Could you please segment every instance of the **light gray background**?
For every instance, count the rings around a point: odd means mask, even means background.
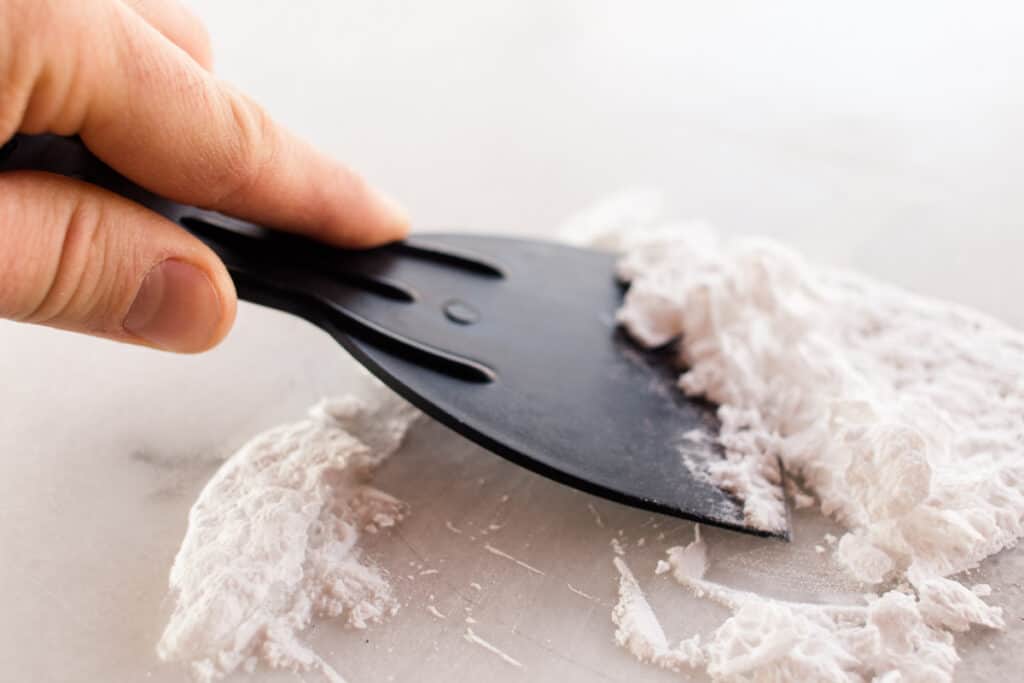
[[[729,233],[759,232],[790,242],[816,259],[857,268],[922,292],[958,300],[1024,326],[1023,195],[1024,46],[1020,15],[1010,4],[968,3],[665,2],[269,1],[193,2],[215,37],[218,70],[267,105],[279,119],[359,169],[408,205],[419,229],[446,228],[546,235],[569,215],[610,194],[636,186],[662,189],[674,217],[707,219]],[[0,323],[0,677],[35,682],[186,680],[180,669],[157,663],[152,651],[166,618],[165,582],[191,502],[220,459],[262,427],[293,418],[318,397],[357,388],[362,381],[344,351],[302,321],[246,305],[229,340],[204,357],[175,357],[43,329]],[[394,577],[405,608],[390,624],[361,633],[321,624],[311,638],[351,681],[445,681],[457,676],[504,681],[675,680],[635,662],[613,646],[609,612],[615,589],[608,542],[621,529],[629,560],[674,639],[716,625],[725,615],[650,572],[665,546],[688,540],[692,527],[591,499],[521,471],[427,423],[380,475],[381,486],[412,502],[414,514],[398,534],[374,538],[370,552]],[[785,547],[711,531],[713,577],[790,598],[815,599],[852,590],[813,549],[825,527],[801,517],[797,544]],[[996,583],[995,601],[1008,607],[1009,632],[966,635],[960,680],[1013,675],[1024,662],[1022,553],[1011,551],[991,560],[977,577]],[[467,608],[478,621],[474,630],[526,664],[522,672],[461,640]],[[540,578],[482,550],[486,541],[546,571]],[[474,532],[475,540],[445,531],[444,521]],[[255,681],[296,681],[294,674],[262,674]],[[447,619],[439,621],[424,611],[431,597]],[[442,572],[420,578],[410,561]],[[593,603],[567,590],[568,582],[596,597]],[[588,503],[601,513],[606,528],[595,525]]]

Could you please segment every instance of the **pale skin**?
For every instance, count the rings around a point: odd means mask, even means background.
[[[213,74],[209,37],[200,22],[175,0],[1,0],[0,5],[0,144],[19,133],[79,135],[92,152],[128,178],[162,196],[345,247],[367,247],[404,237],[409,222],[397,206],[349,170],[278,126],[259,106]],[[213,347],[227,334],[236,315],[236,292],[227,271],[211,250],[178,226],[129,201],[74,179],[33,172],[0,173],[0,318],[45,325],[178,352],[199,352]]]

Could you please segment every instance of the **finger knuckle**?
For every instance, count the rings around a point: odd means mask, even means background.
[[[36,58],[41,44],[51,32],[54,8],[49,0],[11,0],[7,2],[0,2],[0,140],[6,141],[18,131],[32,93]]]
[[[36,272],[41,268],[37,254],[36,244],[38,237],[30,233],[26,234],[23,227],[24,203],[17,192],[17,188],[11,178],[6,178],[1,184],[4,200],[0,204],[0,234],[4,248],[0,248],[0,317],[22,320],[36,305],[36,299],[31,296],[37,280]],[[19,245],[12,249],[9,245]]]
[[[197,18],[189,12],[187,12],[189,28],[187,35],[187,50],[200,65],[208,69],[212,67],[214,60],[214,55],[212,41],[205,25]]]
[[[117,262],[110,259],[109,231],[103,229],[106,221],[102,204],[80,200],[72,206],[65,220],[65,228],[53,253],[49,275],[45,279],[34,304],[24,315],[24,321],[42,324],[53,324],[70,319],[86,321],[95,332],[110,332],[117,329],[117,321],[109,319],[109,313],[116,308]]]
[[[115,37],[114,46],[117,67],[123,74],[126,82],[137,84],[140,90],[166,91],[170,87],[176,88],[174,92],[167,92],[168,97],[179,97],[187,94],[198,86],[197,79],[179,66],[166,50],[154,49],[151,35],[146,31],[140,29],[141,20],[133,14],[115,6],[107,20]]]
[[[250,189],[257,185],[274,163],[277,153],[276,137],[273,133],[273,123],[264,110],[243,95],[234,91],[227,91],[226,102],[228,134],[224,136],[220,147],[221,157],[215,167],[215,177],[210,185],[216,189],[215,204],[222,206],[232,206],[244,200]]]

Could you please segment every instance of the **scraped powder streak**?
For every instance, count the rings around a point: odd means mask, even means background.
[[[1002,628],[1002,610],[985,602],[988,586],[967,587],[948,577],[1017,542],[1024,530],[1024,335],[980,313],[914,295],[852,273],[814,266],[776,242],[752,239],[724,240],[707,228],[691,227],[598,235],[599,243],[624,250],[618,273],[631,284],[619,318],[634,340],[652,347],[680,338],[681,391],[719,403],[725,458],[704,473],[744,500],[748,521],[767,530],[785,525],[785,501],[775,495],[782,472],[849,531],[837,543],[836,559],[856,579],[870,585],[900,585],[898,589],[871,596],[859,607],[786,603],[717,586],[703,579],[703,543],[675,549],[660,567],[695,592],[728,605],[735,613],[704,644],[692,639],[670,648],[628,568],[620,558],[621,599],[615,615],[619,642],[641,658],[674,669],[684,663],[705,668],[715,681],[949,681],[957,659],[952,633],[977,625]]]
[[[299,671],[318,671],[333,683],[344,680],[299,638],[314,617],[338,618],[358,629],[394,614],[399,609],[385,574],[359,553],[359,535],[397,524],[404,512],[403,503],[368,484],[368,473],[397,448],[418,412],[382,391],[380,397],[367,401],[350,397],[323,401],[311,409],[306,419],[270,430],[252,439],[231,457],[208,483],[191,510],[188,529],[170,574],[170,588],[177,604],[157,649],[161,659],[189,663],[196,680],[207,683],[240,669],[253,670],[258,664]]]

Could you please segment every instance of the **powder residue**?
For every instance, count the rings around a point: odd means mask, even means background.
[[[574,586],[570,583],[566,583],[569,590],[579,596],[584,598],[596,602],[600,601],[594,596]]]
[[[677,671],[684,665],[693,666],[703,662],[699,635],[683,642],[674,647],[670,646],[665,633],[631,570],[621,557],[615,556],[612,561],[619,574],[619,599],[612,611],[612,619],[616,626],[615,638],[617,643],[628,650],[641,661],[649,662],[670,670]]]
[[[467,641],[476,645],[490,652],[512,666],[519,668],[524,668],[521,663],[496,646],[477,635],[471,627],[467,627],[463,637]],[[466,621],[469,622],[469,617]]]
[[[1024,372],[1024,335],[999,322],[958,306],[923,298],[848,272],[812,266],[795,253],[772,241],[751,239],[722,240],[706,232],[695,238],[663,236],[630,251],[618,264],[621,276],[632,282],[619,318],[633,337],[645,345],[660,345],[680,336],[681,390],[719,403],[726,459],[712,466],[711,477],[743,499],[748,521],[768,530],[785,524],[785,510],[777,495],[780,465],[819,501],[821,509],[851,529],[838,543],[837,558],[856,576],[874,584],[916,568],[922,574],[944,576],[977,566],[978,561],[1015,542],[1024,532]]]
[[[734,613],[700,648],[707,671],[715,681],[858,680],[951,681],[957,659],[952,633],[976,626],[1002,628],[1002,611],[987,602],[988,590],[972,590],[950,577],[1015,543],[1024,533],[1024,334],[985,315],[899,290],[854,273],[815,266],[780,244],[762,239],[723,239],[708,228],[689,226],[600,238],[598,242],[626,251],[618,266],[621,278],[631,283],[618,319],[637,342],[654,347],[678,340],[681,391],[719,404],[721,459],[702,464],[708,477],[743,501],[748,524],[775,531],[787,526],[783,487],[795,504],[818,507],[848,529],[831,548],[840,567],[859,582],[900,588],[867,595],[863,605],[804,605],[736,591],[702,579],[698,546],[671,549],[666,563],[673,576],[697,594],[723,603]],[[640,619],[637,633],[658,634]],[[635,651],[627,633],[619,640]]]
[[[703,577],[707,567],[706,546],[701,537],[699,524],[695,529],[695,540],[690,544],[684,547],[675,546],[666,550],[668,557],[668,563],[677,579],[680,575],[692,578],[699,579]]]
[[[496,556],[503,558],[512,562],[532,573],[542,576],[546,574],[539,569],[525,562],[520,560],[509,554],[489,544],[485,544],[485,549],[490,553]]]
[[[841,683],[878,680],[921,681],[951,681],[957,659],[952,635],[927,617],[920,601],[912,592],[892,591],[866,597],[863,605],[806,604],[775,600],[702,579],[707,564],[706,547],[699,539],[687,547],[670,549],[667,556],[673,578],[696,594],[730,608],[734,614],[716,629],[700,648],[706,669],[714,681],[761,681],[765,682],[812,681]]]
[[[351,397],[321,401],[303,420],[271,429],[248,442],[224,464],[205,487],[190,512],[188,529],[172,568],[169,583],[176,606],[157,648],[161,659],[189,664],[195,678],[203,683],[219,679],[239,669],[252,670],[260,660],[269,667],[301,671],[318,670],[335,683],[343,679],[301,639],[301,632],[316,618],[339,618],[352,627],[362,629],[395,613],[398,607],[385,573],[362,555],[358,545],[360,534],[395,525],[404,515],[403,503],[368,484],[369,473],[397,448],[418,412],[397,399],[383,394],[367,402]]]

